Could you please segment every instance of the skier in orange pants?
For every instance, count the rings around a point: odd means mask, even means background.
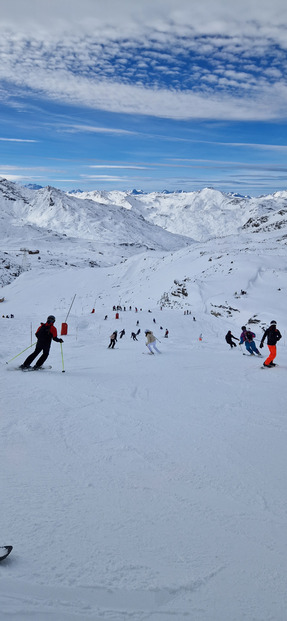
[[[276,321],[271,321],[269,328],[266,329],[261,340],[260,347],[262,349],[264,341],[267,336],[267,345],[270,353],[269,355],[263,364],[264,368],[265,367],[271,368],[277,365],[273,362],[275,358],[277,353],[276,344],[282,337],[281,332],[277,329],[277,325]]]

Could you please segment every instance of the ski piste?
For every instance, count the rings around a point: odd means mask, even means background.
[[[0,561],[2,561],[9,555],[13,548],[13,546],[9,545],[7,546],[0,546]]]

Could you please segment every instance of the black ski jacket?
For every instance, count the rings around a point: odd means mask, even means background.
[[[274,346],[282,337],[280,331],[273,325],[266,329],[261,340],[261,342],[260,346],[263,345],[265,339],[267,336],[267,344],[270,345]]]
[[[228,332],[225,337],[226,342],[229,344],[231,343],[232,339],[234,339],[239,340],[239,339],[231,334],[231,332]]]

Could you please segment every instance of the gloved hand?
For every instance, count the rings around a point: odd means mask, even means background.
[[[62,343],[64,342],[63,339],[59,338],[59,342]]]
[[[264,348],[262,347],[264,346],[262,342],[259,346],[260,348]]]

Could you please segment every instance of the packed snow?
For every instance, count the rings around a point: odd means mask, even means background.
[[[0,354],[1,415],[1,545],[14,545],[11,555],[0,563],[0,599],[1,621],[168,621],[244,621],[285,621],[287,604],[286,577],[287,569],[286,503],[287,433],[286,410],[287,385],[286,314],[287,269],[284,229],[243,226],[253,214],[247,213],[239,233],[196,242],[170,233],[169,240],[158,226],[152,230],[154,248],[144,247],[145,223],[140,215],[136,229],[143,247],[129,247],[129,253],[121,255],[122,231],[101,244],[101,232],[89,235],[73,219],[74,202],[54,212],[52,222],[36,220],[35,191],[26,189],[27,203],[6,198],[0,225],[3,256],[12,266],[2,265],[1,311],[2,343]],[[276,319],[282,338],[277,345],[276,369],[261,368],[268,351],[265,344],[261,357],[247,355],[244,346],[231,349],[223,339],[228,329],[239,338],[243,323],[255,331],[257,345],[270,321]],[[54,341],[44,370],[26,373],[17,368],[34,348],[36,328],[51,314],[55,314],[58,336],[67,318],[68,331],[62,346]],[[157,338],[160,354],[150,355],[145,344],[144,330],[151,329]],[[90,244],[105,253],[98,267],[88,264]],[[119,337],[114,350],[108,349],[111,334],[116,329]],[[40,250],[38,255],[20,251],[21,247]],[[16,201],[19,220],[10,219]],[[63,235],[62,220],[68,221],[72,222]],[[141,329],[136,342],[130,336]],[[273,216],[283,207],[272,207]]]

